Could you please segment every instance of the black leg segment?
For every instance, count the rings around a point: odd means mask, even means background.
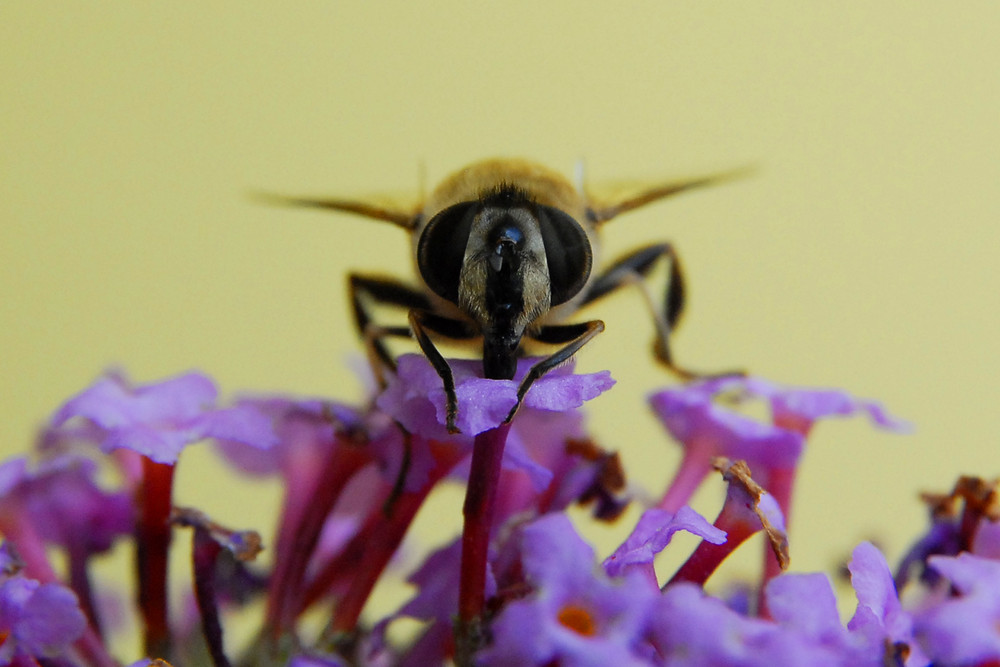
[[[504,421],[509,422],[514,416],[530,386],[539,378],[556,366],[571,358],[575,353],[595,336],[604,330],[604,323],[598,319],[584,323],[564,325],[551,325],[543,328],[537,335],[531,337],[544,342],[568,341],[566,345],[547,357],[538,362],[532,367],[521,381],[517,394],[517,402]]]

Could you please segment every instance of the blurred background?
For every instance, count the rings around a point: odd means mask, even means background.
[[[267,391],[361,401],[365,390],[353,372],[361,349],[347,315],[344,275],[351,269],[411,276],[409,239],[394,226],[329,213],[268,207],[250,200],[252,190],[319,195],[412,197],[470,161],[495,155],[531,157],[569,175],[582,159],[588,183],[650,182],[754,164],[753,177],[687,194],[617,219],[606,227],[606,260],[642,243],[671,239],[682,254],[689,283],[689,310],[674,343],[679,361],[700,369],[744,368],[781,383],[845,388],[915,422],[913,436],[878,434],[861,419],[822,423],[810,441],[797,490],[791,537],[793,570],[833,570],[859,539],[875,538],[894,560],[926,523],[916,492],[949,488],[957,474],[997,475],[998,292],[1000,109],[998,4],[974,1],[953,12],[935,3],[851,2],[837,3],[621,3],[591,12],[576,3],[297,3],[296,7],[237,2],[64,4],[7,2],[0,5],[0,454],[22,452],[51,411],[107,368],[118,366],[143,383],[196,367],[215,377],[224,393]],[[626,292],[584,313],[607,321],[607,331],[578,355],[580,370],[610,369],[620,384],[588,407],[595,438],[620,451],[636,489],[660,492],[679,456],[645,407],[646,394],[675,380],[650,362],[651,327],[637,293]],[[219,470],[211,455],[196,446],[181,458],[177,502],[200,506],[222,522],[260,528],[268,540],[279,497],[277,487],[249,486]],[[427,532],[458,526],[460,493],[436,501]],[[701,509],[714,518],[721,482]]]

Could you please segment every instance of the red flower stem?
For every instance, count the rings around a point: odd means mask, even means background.
[[[230,663],[224,652],[223,633],[218,612],[215,585],[215,563],[222,548],[206,529],[200,526],[194,526],[192,557],[196,600],[200,611],[203,633],[214,667],[230,667]]]
[[[373,515],[343,547],[340,551],[330,558],[322,565],[317,574],[308,584],[303,595],[299,611],[300,614],[335,589],[346,580],[353,578],[354,568],[361,562],[367,545],[373,538],[374,532],[382,523]]]
[[[82,610],[87,617],[90,625],[95,631],[98,636],[104,638],[100,622],[94,603],[94,597],[88,569],[86,549],[84,545],[77,543],[68,546],[69,556],[69,574],[71,587],[77,596]]]
[[[143,461],[143,481],[139,489],[139,522],[136,528],[138,587],[138,603],[144,623],[144,651],[146,655],[155,658],[167,658],[170,651],[170,636],[168,618],[168,553],[171,536],[170,516],[172,503],[172,484],[175,465],[155,462],[144,456]]]
[[[509,422],[475,436],[474,446],[466,495],[463,508],[464,524],[462,538],[462,548],[459,597],[459,622],[462,634],[469,633],[474,644],[481,623],[485,602],[485,587],[489,539],[492,526],[504,449],[510,426]]]
[[[353,632],[363,609],[375,584],[389,561],[396,551],[416,513],[428,494],[424,493],[402,494],[393,506],[392,515],[387,517],[378,509],[378,519],[369,534],[369,540],[365,546],[362,557],[356,564],[356,570],[346,593],[336,601],[335,612],[329,628],[335,636]]]
[[[331,449],[324,469],[318,477],[310,498],[310,503],[305,508],[291,541],[278,547],[283,557],[276,563],[268,591],[269,603],[267,621],[272,637],[279,637],[284,631],[292,626],[301,606],[304,592],[302,585],[309,560],[313,553],[326,519],[339,497],[343,489],[357,471],[371,460],[371,453],[367,447],[354,445],[338,438],[337,445]],[[300,492],[289,488],[289,495]]]
[[[429,493],[440,479],[446,475],[461,457],[458,448],[448,446],[436,447],[432,446],[436,465],[429,475],[426,484],[418,491],[404,492],[388,507],[388,514],[381,508],[377,509],[359,533],[366,536],[363,547],[353,571],[347,592],[337,601],[334,615],[329,630],[334,636],[352,633],[356,627],[361,613],[377,580],[399,546],[415,516]],[[354,551],[349,544],[345,551]]]
[[[725,559],[741,544],[760,529],[760,525],[752,526],[740,517],[728,512],[728,503],[723,508],[713,525],[727,533],[726,543],[717,545],[703,540],[688,559],[663,588],[680,581],[690,582],[703,586],[708,579]]]
[[[776,501],[784,516],[786,527],[790,525],[790,508],[796,475],[796,467],[776,468],[770,471],[766,480],[767,491]],[[777,558],[769,544],[765,542],[763,546],[763,571],[759,597],[758,615],[764,618],[770,618],[766,606],[766,597],[762,594],[769,581],[780,574],[782,570]]]

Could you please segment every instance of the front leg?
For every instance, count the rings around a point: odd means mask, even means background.
[[[385,337],[410,337],[410,329],[404,326],[387,327],[374,323],[367,306],[367,301],[385,305],[408,309],[426,309],[430,307],[429,300],[424,293],[396,279],[349,274],[348,288],[355,325],[364,342],[369,362],[379,386],[385,387],[383,369],[395,370],[395,360],[387,348],[384,341]]]
[[[459,433],[460,429],[456,425],[458,403],[453,374],[447,360],[443,357],[430,338],[427,332],[429,330],[454,338],[470,339],[476,337],[477,333],[472,327],[462,322],[419,310],[410,310],[409,315],[410,327],[421,349],[441,379],[446,396],[446,426],[449,433]]]
[[[524,397],[532,384],[546,373],[558,365],[569,359],[584,345],[598,334],[604,330],[604,323],[598,319],[578,324],[552,325],[543,327],[540,331],[530,337],[542,343],[556,344],[565,343],[565,345],[549,356],[544,358],[531,367],[519,385],[517,395],[517,402],[505,419],[505,423],[510,421],[520,406]]]

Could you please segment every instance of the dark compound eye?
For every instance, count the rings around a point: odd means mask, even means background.
[[[439,296],[453,303],[457,303],[461,269],[463,264],[471,228],[480,205],[476,202],[464,202],[445,209],[433,217],[422,232],[417,249],[417,264],[422,277],[430,289]]]
[[[576,220],[564,212],[554,208],[545,206],[538,206],[536,210],[546,255],[550,280],[551,307],[556,306],[570,300],[581,290],[589,277],[592,264],[592,251],[586,232]]]
[[[423,231],[417,247],[418,268],[424,281],[434,293],[453,303],[457,303],[461,272],[472,226],[482,206],[480,202],[464,202],[445,209],[432,218]],[[545,250],[549,273],[551,306],[556,306],[570,300],[581,290],[589,277],[592,264],[592,252],[586,232],[576,220],[558,209],[545,206],[533,206]],[[514,226],[512,231],[521,236],[521,231]],[[497,230],[506,230],[509,226],[501,226]]]

